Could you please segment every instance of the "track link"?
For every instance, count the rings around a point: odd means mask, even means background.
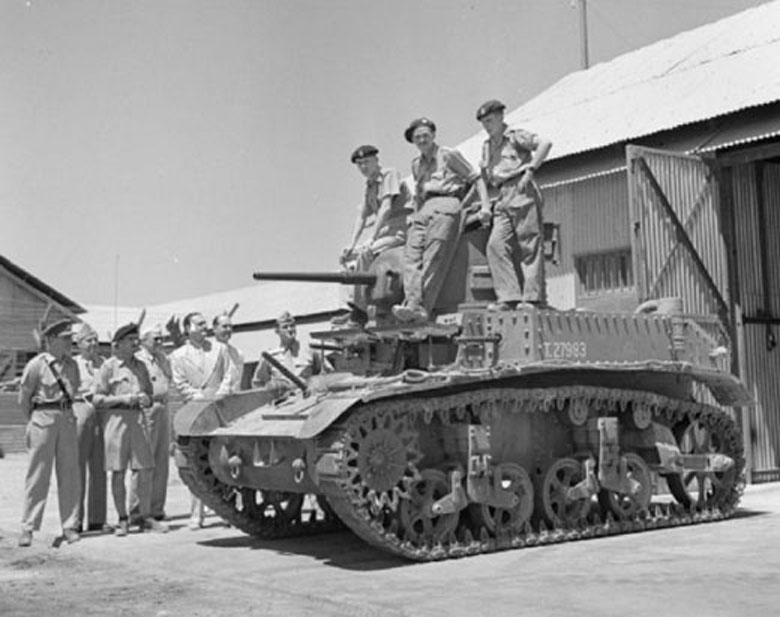
[[[648,392],[585,386],[567,386],[524,390],[500,388],[449,395],[445,397],[408,399],[370,403],[355,410],[321,440],[323,449],[338,450],[338,472],[321,477],[321,485],[334,511],[354,533],[374,546],[407,559],[422,561],[438,560],[526,547],[720,520],[733,515],[744,488],[744,458],[740,433],[735,421],[722,410],[705,404],[679,400]],[[567,405],[584,406],[602,416],[618,416],[630,409],[640,409],[662,425],[675,426],[695,423],[717,437],[719,451],[734,459],[734,466],[721,481],[715,494],[699,502],[690,501],[687,508],[677,503],[652,504],[632,517],[616,520],[609,513],[602,521],[596,509],[574,527],[547,527],[543,520],[533,525],[527,522],[519,532],[511,533],[500,529],[495,533],[460,522],[457,528],[435,541],[419,536],[410,536],[404,531],[402,516],[398,516],[399,504],[409,499],[413,484],[421,477],[417,465],[421,456],[410,433],[413,422],[421,420],[427,425],[436,420],[444,425],[460,423],[488,423],[500,414],[526,414],[562,411]],[[389,430],[399,433],[406,449],[406,469],[396,483],[380,491],[370,489],[357,470],[361,442],[374,430]]]
[[[313,495],[306,495],[236,488],[223,483],[214,474],[209,465],[208,458],[209,438],[179,437],[177,444],[181,455],[186,458],[188,465],[179,467],[180,477],[194,495],[231,525],[252,536],[268,539],[296,537],[342,530],[343,525],[326,504]]]

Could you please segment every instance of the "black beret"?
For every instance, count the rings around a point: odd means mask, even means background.
[[[351,156],[351,162],[356,164],[357,160],[371,156],[377,155],[379,151],[375,146],[371,145],[362,145],[353,152]]]
[[[139,328],[138,324],[133,323],[129,323],[119,328],[118,328],[113,337],[113,342],[119,342],[124,338],[130,335],[139,333]]]
[[[504,111],[506,107],[501,101],[495,100],[489,100],[479,107],[476,113],[476,119],[480,121],[486,116],[491,113],[496,112]]]
[[[60,319],[42,328],[41,334],[46,337],[54,337],[71,335],[73,322],[69,319]]]
[[[409,127],[404,131],[404,136],[408,143],[413,143],[413,134],[416,129],[422,126],[428,127],[434,132],[436,131],[436,127],[435,123],[431,120],[425,117],[421,117],[414,120],[410,123]]]

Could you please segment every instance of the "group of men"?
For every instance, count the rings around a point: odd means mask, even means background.
[[[25,366],[20,386],[19,404],[29,420],[26,435],[29,458],[19,546],[30,546],[35,531],[40,530],[53,466],[56,470],[60,519],[66,542],[78,542],[82,531],[112,532],[118,537],[126,536],[134,525],[140,530],[168,531],[165,509],[171,440],[168,401],[171,387],[176,388],[184,402],[202,399],[216,399],[241,390],[244,367],[243,353],[230,343],[232,324],[230,313],[218,314],[211,323],[213,341],[208,336],[209,325],[203,314],[194,311],[181,320],[186,341],[167,356],[163,348],[164,333],[158,325],[143,330],[134,322],[118,328],[112,339],[112,356],[104,360],[98,351],[98,334],[87,324],[61,319],[41,328],[43,350]],[[316,358],[297,341],[294,318],[286,311],[276,320],[280,346],[269,354],[302,380],[321,370]],[[280,389],[294,387],[283,374],[261,359],[252,379],[253,386]],[[204,526],[204,505],[193,495],[189,527],[194,530]],[[118,520],[116,525],[107,525],[106,506],[106,473],[110,473],[110,485]],[[131,472],[129,492],[125,483],[128,468]],[[79,350],[73,358],[73,342]]]
[[[412,197],[396,170],[382,167],[378,160],[378,148],[370,145],[361,146],[352,153],[351,160],[366,179],[365,198],[360,207],[351,243],[342,252],[342,262],[354,256],[356,271],[366,271],[375,257],[390,248],[404,245],[403,283],[405,297],[403,303],[392,307],[395,318],[405,322],[424,322],[430,318],[456,248],[465,210],[475,196],[479,204],[478,217],[482,224],[491,227],[486,251],[497,300],[489,305],[490,310],[513,310],[519,303],[545,304],[542,210],[541,194],[533,176],[553,146],[548,139],[524,130],[509,128],[504,119],[505,104],[492,99],[478,108],[476,116],[488,134],[483,146],[479,169],[475,169],[458,150],[436,144],[436,124],[424,117],[413,120],[403,134],[420,151],[411,164],[415,191]],[[365,321],[366,300],[357,289],[352,312],[342,320],[350,325],[362,325]],[[371,215],[376,217],[370,238],[358,247],[357,242]]]

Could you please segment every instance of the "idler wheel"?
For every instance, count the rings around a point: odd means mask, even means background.
[[[605,513],[610,513],[618,519],[629,519],[648,508],[652,497],[652,485],[650,469],[642,457],[634,453],[625,453],[625,457],[629,478],[639,484],[637,491],[633,494],[626,494],[602,489],[598,496],[599,502]]]
[[[665,477],[671,493],[680,504],[687,508],[703,509],[720,505],[721,500],[726,497],[736,480],[736,465],[723,472],[698,472],[692,471],[680,474],[669,474]],[[704,425],[698,421],[690,423],[682,423],[673,428],[673,432],[678,442],[678,447],[683,454],[720,453],[732,455],[727,449],[725,435]]]
[[[582,464],[571,458],[563,458],[555,461],[550,467],[545,475],[542,485],[541,496],[541,503],[544,515],[554,526],[573,527],[585,520],[590,509],[591,499],[571,499],[568,495],[569,490],[585,479]]]
[[[494,475],[502,490],[513,493],[519,498],[518,504],[511,508],[500,508],[483,504],[470,504],[470,511],[477,524],[484,527],[490,532],[495,533],[504,531],[514,533],[520,532],[525,524],[530,519],[534,506],[534,492],[531,480],[527,472],[521,466],[514,463],[502,463],[495,468]]]
[[[409,492],[409,498],[402,498],[400,505],[400,519],[406,539],[416,544],[444,542],[457,526],[459,518],[459,513],[434,515],[431,508],[436,501],[450,493],[450,484],[445,473],[435,469],[425,469],[420,474],[420,478],[411,484]]]

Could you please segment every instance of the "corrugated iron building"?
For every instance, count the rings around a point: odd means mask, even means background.
[[[595,310],[632,310],[643,300],[668,296],[681,296],[685,312],[713,315],[709,328],[733,349],[732,367],[754,393],[756,406],[737,412],[743,423],[750,481],[780,480],[780,306],[780,61],[780,2],[772,2],[571,74],[507,116],[508,125],[523,127],[550,138],[555,146],[538,176],[545,198],[545,223],[555,231],[557,263],[548,263],[549,301],[561,309],[580,307]],[[478,161],[484,132],[463,143],[460,149],[474,162]]]

